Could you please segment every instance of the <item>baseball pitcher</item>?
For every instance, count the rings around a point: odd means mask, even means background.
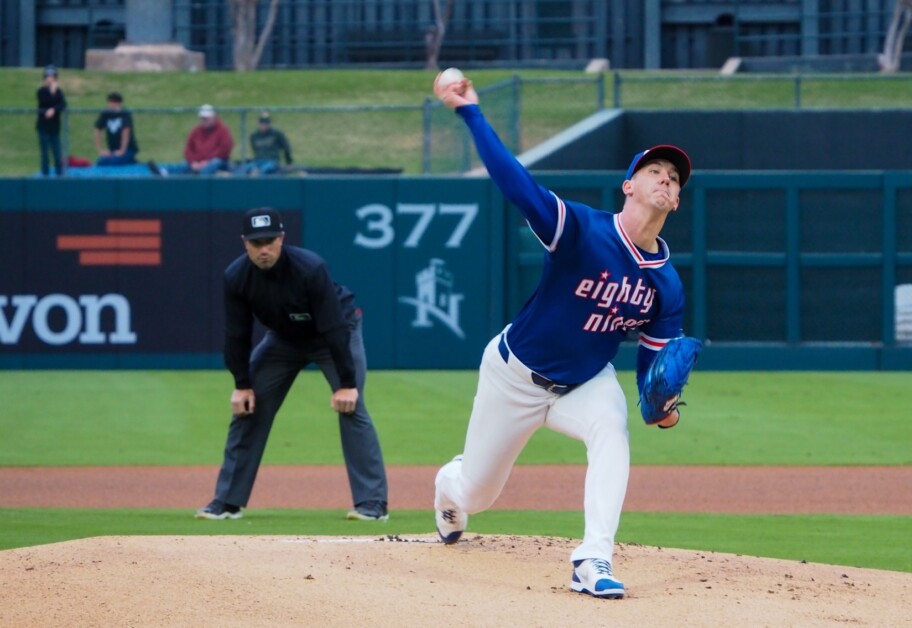
[[[659,235],[667,216],[679,208],[679,193],[691,174],[690,160],[682,149],[668,145],[656,146],[634,156],[622,186],[625,200],[621,213],[612,214],[560,197],[536,183],[522,165],[507,150],[484,118],[470,79],[434,86],[438,98],[464,120],[492,180],[522,215],[544,248],[544,266],[538,287],[511,324],[489,342],[482,357],[478,386],[462,453],[440,469],[436,478],[435,511],[439,537],[446,544],[456,543],[466,528],[469,515],[489,508],[499,496],[519,454],[534,432],[544,426],[586,443],[588,463],[585,485],[585,532],[581,543],[572,553],[571,590],[602,598],[622,598],[626,589],[612,572],[613,545],[628,482],[629,458],[626,402],[612,363],[621,341],[631,334],[638,336],[637,379],[645,422],[665,429],[674,426],[680,418],[680,393],[700,346],[698,341],[672,342],[673,352],[662,348],[682,335],[683,286],[669,259],[669,248]]]

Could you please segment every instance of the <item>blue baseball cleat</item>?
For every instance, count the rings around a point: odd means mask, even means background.
[[[586,559],[579,561],[574,561],[574,569],[570,585],[572,590],[580,593],[584,593],[598,598],[615,599],[623,598],[625,594],[624,585],[614,578],[611,563],[603,559]]]

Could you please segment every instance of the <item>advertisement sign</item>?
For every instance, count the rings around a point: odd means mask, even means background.
[[[224,326],[222,280],[224,268],[244,251],[240,238],[240,215],[253,204],[266,205],[278,200],[279,192],[259,185],[252,191],[234,181],[230,186],[147,187],[139,194],[131,181],[93,188],[100,209],[87,208],[85,196],[72,208],[63,194],[46,194],[38,208],[0,207],[0,229],[9,236],[0,256],[0,368],[221,368]],[[486,180],[457,181],[384,177],[348,179],[315,178],[283,191],[280,206],[286,226],[286,244],[310,248],[328,261],[334,278],[352,290],[363,313],[364,336],[370,368],[476,368],[485,344],[501,323],[502,289],[493,285],[503,256],[502,245],[492,246],[490,187]]]
[[[0,357],[6,365],[52,356],[151,356],[196,354],[199,362],[210,362],[214,354],[220,367],[223,331],[222,274],[226,265],[244,251],[240,239],[240,212],[186,211],[182,212],[34,211],[30,212],[0,212],[0,227],[6,233],[17,233],[0,252]],[[291,215],[289,229],[300,229],[299,215]],[[167,356],[148,364],[167,369]]]
[[[364,311],[364,334],[370,364],[393,368],[477,368],[483,349],[492,334],[492,312],[500,312],[502,297],[492,298],[495,262],[503,257],[503,244],[492,245],[489,181],[483,180],[457,181],[417,179],[394,179],[362,187],[324,180],[308,187],[305,218],[305,246],[320,252],[330,263],[334,276],[353,290]]]

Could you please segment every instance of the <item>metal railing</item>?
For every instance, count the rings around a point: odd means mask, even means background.
[[[615,68],[685,68],[718,67],[728,55],[761,58],[798,55],[851,55],[879,53],[892,16],[894,0],[834,0],[826,3],[803,0],[724,0],[712,2],[689,0],[650,0],[646,2],[592,0],[476,0],[454,3],[441,59],[466,64],[517,67],[546,63],[579,67],[592,58],[610,58]],[[393,65],[399,67],[424,67],[427,57],[425,39],[434,23],[433,4],[425,0],[285,0],[278,5],[278,15],[260,63],[263,68],[329,67],[335,65]],[[0,7],[0,65],[41,65],[52,62],[62,67],[83,67],[86,49],[113,47],[123,36],[130,19],[125,0],[37,0],[25,3],[7,0]],[[169,39],[204,54],[208,69],[232,68],[231,13],[226,0],[156,0],[168,14]],[[266,22],[269,2],[259,2],[256,31],[260,32]],[[20,20],[19,5],[31,7],[36,19]],[[31,20],[38,28],[27,28]]]
[[[905,74],[872,75],[858,74],[821,74],[765,75],[759,74],[721,75],[716,73],[703,75],[689,75],[685,77],[656,74],[614,72],[612,78],[612,107],[617,108],[689,108],[687,102],[676,100],[679,94],[657,98],[663,90],[636,89],[640,86],[666,86],[670,83],[710,84],[716,87],[725,86],[727,93],[718,92],[719,98],[715,100],[713,108],[818,107],[832,107],[825,100],[825,94],[813,89],[831,83],[850,81],[884,85],[896,88],[892,98],[895,102],[883,102],[873,106],[910,106],[912,99],[908,95],[912,86],[912,76]],[[753,83],[763,83],[780,86],[780,90],[765,90],[764,100],[757,100],[757,94],[753,90],[747,95],[751,101],[744,100],[744,94],[736,88]],[[866,93],[859,93],[858,107],[872,106],[871,101],[865,102]]]

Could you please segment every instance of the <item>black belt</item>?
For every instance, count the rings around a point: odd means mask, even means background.
[[[574,389],[577,385],[572,385],[560,384],[549,379],[535,372],[530,370],[531,379],[532,383],[546,390],[555,394],[562,395],[567,393]],[[505,333],[501,334],[498,346],[499,352],[505,363],[509,363],[509,350],[506,343],[505,337]]]

